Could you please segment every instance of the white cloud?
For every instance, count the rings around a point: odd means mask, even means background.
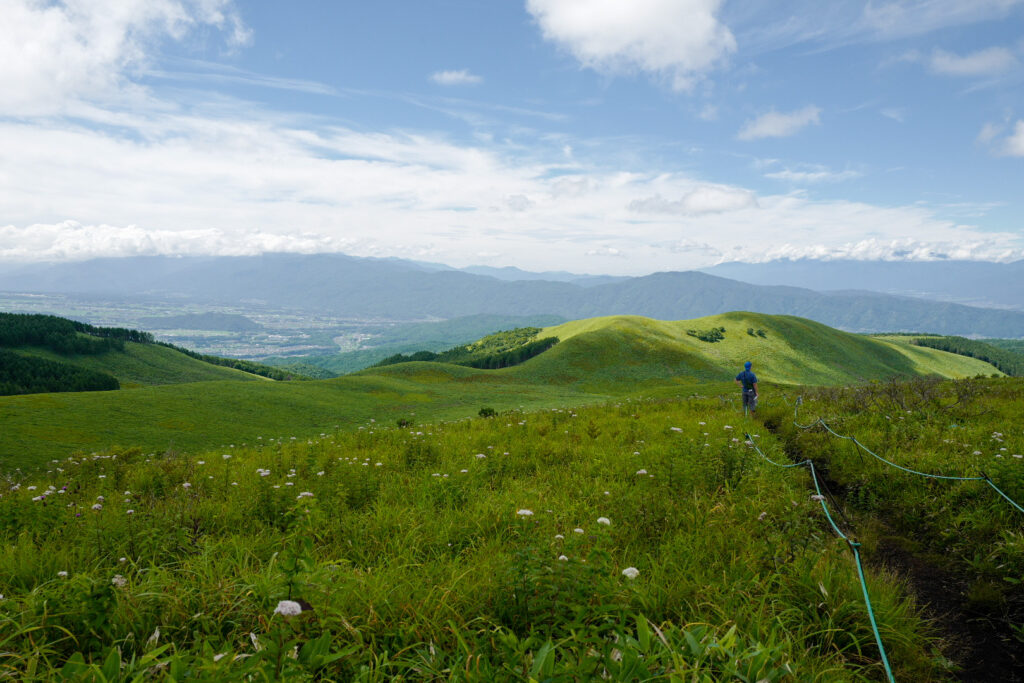
[[[977,141],[984,144],[988,144],[1005,129],[1005,125],[990,122],[986,122],[982,127],[977,136]]]
[[[483,77],[473,74],[465,69],[460,70],[449,70],[434,72],[429,79],[438,84],[447,86],[468,85],[476,85],[483,81]]]
[[[627,207],[632,211],[640,213],[655,213],[693,215],[730,211],[756,206],[757,202],[755,194],[745,189],[719,185],[702,185],[689,191],[677,200],[667,200],[659,194],[647,198],[632,200]]]
[[[69,100],[87,98],[91,100],[115,98],[131,87],[127,75],[144,67],[151,46],[164,39],[180,40],[197,27],[212,26],[228,33],[229,44],[240,45],[249,40],[249,34],[228,0],[65,0],[51,3],[32,0],[4,0],[0,25],[0,106],[0,113],[18,116],[45,114],[60,111]]]
[[[888,107],[880,110],[881,115],[899,123],[904,123],[906,119],[906,109],[902,107]]]
[[[723,0],[631,0],[627,3],[616,0],[527,0],[526,7],[539,25],[545,38],[566,48],[584,67],[607,73],[619,73],[637,69],[667,77],[675,90],[689,90],[703,76],[736,50],[736,42],[731,32],[717,17]]]
[[[1006,155],[1024,157],[1024,120],[1018,120],[1014,127],[1014,131],[1006,138],[1003,151]]]
[[[991,47],[964,55],[959,55],[938,49],[934,50],[928,61],[929,69],[935,73],[943,75],[971,77],[990,76],[1006,72],[1018,64],[1016,57],[1009,49],[1002,47]]]
[[[760,116],[753,120],[746,123],[736,136],[740,140],[751,140],[774,137],[788,137],[795,134],[808,125],[820,125],[820,118],[821,108],[810,105],[801,109],[786,113],[771,111]]]
[[[861,172],[851,170],[832,171],[824,167],[817,166],[807,170],[794,170],[788,168],[763,174],[767,178],[795,184],[809,184],[841,182],[862,177]]]
[[[889,2],[868,2],[863,7],[862,21],[850,30],[867,29],[878,37],[891,39],[923,34],[947,27],[967,25],[1004,16],[1015,7],[1020,5],[1023,0],[893,0]]]

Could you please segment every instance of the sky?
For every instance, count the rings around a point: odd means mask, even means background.
[[[77,260],[106,256],[339,252],[445,263],[625,275],[785,258],[1008,261],[1024,258],[1024,0],[777,0],[333,0],[0,0],[0,264]]]

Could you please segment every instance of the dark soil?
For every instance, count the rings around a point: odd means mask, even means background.
[[[945,655],[961,668],[956,674],[957,680],[967,683],[1024,683],[1024,647],[1013,638],[999,616],[979,611],[967,598],[968,583],[962,578],[954,575],[938,564],[942,559],[924,556],[914,550],[912,543],[898,536],[885,536],[880,539],[876,553],[868,559],[870,565],[882,565],[907,579],[919,603],[933,619],[946,640]]]
[[[861,554],[870,566],[883,566],[905,578],[926,615],[932,619],[944,640],[943,654],[959,667],[953,676],[964,683],[1024,683],[1024,646],[1009,632],[1008,623],[1020,623],[1024,616],[1019,614],[1010,619],[1004,614],[985,611],[968,599],[969,578],[950,571],[944,558],[921,551],[915,542],[897,535],[880,537],[877,550],[869,555]],[[844,487],[829,479],[827,464],[815,462],[820,483],[837,509],[842,512],[841,502],[845,492]],[[806,458],[797,445],[784,440],[785,453],[795,462]],[[764,420],[765,428],[774,433],[778,433],[779,424],[769,417]],[[877,520],[884,525],[886,520]]]

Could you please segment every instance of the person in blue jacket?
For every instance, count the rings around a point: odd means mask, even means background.
[[[736,376],[735,380],[738,385],[742,387],[742,402],[744,409],[749,409],[751,414],[756,413],[757,402],[758,398],[757,378],[755,374],[751,371],[752,363],[748,360],[744,365],[744,370]]]

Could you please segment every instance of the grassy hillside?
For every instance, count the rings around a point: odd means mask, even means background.
[[[572,377],[591,386],[630,380],[646,380],[683,375],[706,379],[733,378],[745,360],[753,361],[755,371],[761,381],[798,384],[843,384],[900,375],[936,375],[948,378],[998,373],[994,367],[980,360],[911,345],[909,341],[879,340],[842,332],[812,321],[796,317],[737,312],[684,321],[659,321],[636,316],[614,316],[576,321],[544,329],[538,336],[557,336],[563,342],[523,367],[535,375]],[[724,339],[713,343],[705,342],[687,334],[687,330],[704,330],[720,327],[726,330]],[[764,330],[765,337],[748,334],[750,328]]]
[[[123,351],[113,350],[94,355],[71,355],[59,354],[45,349],[28,347],[13,349],[17,353],[70,364],[89,370],[108,373],[118,379],[122,388],[135,388],[146,386],[220,380],[249,381],[263,381],[263,378],[234,369],[215,366],[189,357],[175,350],[155,344],[143,344],[127,342]]]
[[[689,321],[665,322],[626,316],[579,321],[543,330],[541,336],[557,335],[564,341],[519,366],[500,370],[483,370],[437,363],[402,363],[329,380],[294,383],[250,382],[209,382],[139,388],[129,392],[0,397],[0,469],[38,464],[76,450],[97,451],[114,444],[140,446],[149,451],[194,450],[213,444],[251,442],[260,435],[305,437],[375,417],[418,421],[473,416],[484,405],[498,410],[599,402],[630,395],[668,395],[727,390],[744,359],[751,358],[762,383],[835,384],[900,375],[936,374],[947,377],[989,374],[995,369],[978,360],[895,342],[884,342],[844,333],[798,318],[737,313]],[[685,334],[687,328],[726,327],[725,340],[709,345]],[[765,330],[765,338],[747,335],[750,326]]]

